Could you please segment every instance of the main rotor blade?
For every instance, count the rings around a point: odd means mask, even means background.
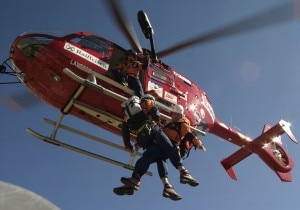
[[[126,21],[125,16],[122,12],[122,10],[120,6],[120,2],[116,0],[106,0],[108,6],[115,20],[130,43],[133,49],[139,53],[143,53],[141,45],[137,38],[136,34],[132,26],[129,22]]]
[[[24,109],[32,108],[40,104],[40,102],[37,98],[37,97],[27,90],[23,90],[25,91],[17,92],[13,93],[13,94],[2,96],[1,99],[11,110],[15,112],[19,112],[23,110]]]
[[[294,19],[299,18],[299,0],[295,0],[292,2],[286,2],[283,4],[275,7],[269,10],[244,19],[216,30],[210,32],[196,37],[175,45],[156,54],[160,58],[174,53],[185,48],[205,43],[210,41],[215,40],[245,32],[277,24],[294,20]]]

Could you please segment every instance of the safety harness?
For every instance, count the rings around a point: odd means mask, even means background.
[[[183,123],[188,123],[184,121],[180,122],[173,122],[169,123],[166,125],[164,130],[166,134],[174,144],[179,144],[180,152],[181,157],[185,159],[186,158],[188,157],[191,149],[194,146],[192,140],[194,137],[195,136],[191,133],[188,133],[183,137],[181,132]]]

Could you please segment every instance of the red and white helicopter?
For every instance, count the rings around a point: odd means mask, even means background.
[[[122,146],[70,127],[62,123],[65,116],[72,115],[121,136],[120,126],[123,119],[123,115],[120,104],[134,94],[133,90],[115,81],[111,72],[116,64],[122,63],[127,56],[129,51],[111,41],[97,35],[86,32],[77,32],[61,37],[37,33],[23,34],[17,37],[11,47],[9,58],[0,66],[1,73],[14,75],[38,98],[60,110],[60,114],[55,122],[44,118],[45,122],[54,127],[50,136],[43,136],[28,127],[27,132],[40,140],[59,146],[105,161],[133,170],[133,163],[135,155],[142,155],[137,152],[132,153],[127,164],[65,143],[56,138],[57,132],[61,129],[119,149],[124,150]],[[294,162],[282,145],[280,139],[281,135],[286,133],[293,142],[298,143],[290,129],[290,124],[282,119],[275,125],[265,125],[262,134],[254,139],[249,138],[216,118],[213,108],[205,92],[191,80],[180,74],[172,67],[162,62],[160,58],[187,47],[231,35],[289,20],[289,16],[281,12],[289,5],[285,4],[266,12],[246,19],[179,44],[164,51],[156,53],[153,38],[153,29],[145,12],[138,12],[138,20],[145,37],[150,40],[151,50],[142,48],[129,24],[125,21],[118,1],[107,1],[113,15],[132,47],[137,53],[138,57],[147,61],[148,65],[146,69],[141,72],[140,77],[145,93],[155,94],[164,122],[169,122],[170,105],[180,104],[184,107],[186,117],[190,120],[194,132],[203,136],[208,132],[240,147],[240,149],[228,157],[222,160],[221,163],[231,178],[237,180],[233,166],[254,153],[258,155],[279,177],[283,181],[292,181],[291,172],[294,166]]]

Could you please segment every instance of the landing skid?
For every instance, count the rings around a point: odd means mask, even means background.
[[[86,150],[81,149],[77,147],[62,142],[56,139],[53,139],[49,137],[44,136],[36,132],[29,128],[25,130],[27,131],[26,132],[38,139],[57,146],[60,146],[69,150],[71,150],[85,155],[91,157],[122,167],[126,169],[133,170],[134,170],[134,168],[130,163],[128,164],[117,161],[100,155],[91,152]],[[133,161],[132,157],[137,155],[141,155],[141,154],[137,152],[133,152],[130,161],[132,160]],[[84,132],[79,131],[73,128],[70,129],[78,133],[82,133],[82,135],[85,135]],[[109,142],[113,147],[117,148],[122,147],[118,145],[110,142]],[[64,127],[64,125],[61,125],[62,128],[67,130],[71,127]],[[152,172],[146,172],[147,175],[152,176]],[[91,137],[96,139],[98,137],[91,136],[90,134]],[[50,123],[54,122],[49,120]],[[122,150],[124,150],[123,147]]]
[[[63,124],[59,124],[59,126],[58,127],[62,129],[87,138],[98,142],[115,148],[123,151],[131,153],[129,151],[124,149],[124,147],[106,140],[103,139],[92,135],[79,130],[73,128]],[[47,123],[54,126],[56,123],[56,122],[46,118],[42,119]],[[141,156],[142,154],[138,152],[136,152],[136,155]]]

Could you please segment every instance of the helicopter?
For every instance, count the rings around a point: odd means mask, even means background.
[[[63,118],[69,114],[121,136],[120,126],[123,120],[123,115],[120,104],[135,93],[134,91],[116,81],[111,73],[115,65],[124,61],[130,51],[109,40],[97,35],[87,32],[76,32],[62,37],[36,33],[23,34],[16,38],[11,48],[9,59],[13,72],[24,85],[43,101],[60,110],[60,114],[55,122],[44,118],[45,122],[54,127],[50,136],[44,136],[29,128],[27,132],[40,140],[62,147],[127,168],[132,169],[135,155],[141,155],[140,153],[131,154],[129,163],[123,163],[67,144],[57,139],[56,135],[59,129],[65,130],[114,147],[123,151],[123,147],[108,141],[62,124]],[[200,36],[161,52],[156,53],[153,36],[154,32],[146,13],[141,10],[138,14],[138,20],[146,39],[150,40],[151,50],[143,49],[140,45],[129,25],[125,22],[118,1],[108,1],[110,8],[118,23],[140,60],[147,60],[148,66],[139,74],[145,93],[156,95],[157,105],[161,111],[163,120],[169,121],[170,105],[179,104],[185,108],[185,116],[190,120],[193,132],[204,136],[208,132],[240,147],[238,151],[221,161],[224,168],[232,179],[237,179],[233,166],[252,154],[257,154],[279,177],[283,181],[292,181],[291,172],[294,166],[294,162],[282,145],[279,140],[281,135],[286,133],[292,141],[298,143],[290,129],[290,124],[281,119],[275,126],[265,125],[262,134],[253,140],[222,122],[216,117],[212,106],[206,93],[196,84],[191,80],[177,72],[174,68],[162,62],[161,58],[187,47],[234,33],[244,32],[254,27],[253,25],[246,28],[238,27],[258,19],[261,25],[255,25],[256,28],[269,24],[263,21],[261,16],[249,19],[206,35]],[[6,74],[6,69],[1,65],[1,72]]]

